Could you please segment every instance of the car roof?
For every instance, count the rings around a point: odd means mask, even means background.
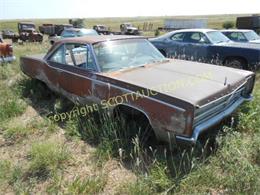
[[[70,42],[77,43],[94,44],[96,43],[108,41],[120,40],[133,39],[146,39],[146,37],[140,36],[134,36],[116,35],[99,35],[95,36],[96,35],[92,36],[88,36],[78,37],[63,39],[58,42],[67,43],[72,43]]]
[[[75,28],[71,27],[73,28],[65,28],[64,31],[79,31],[85,28]],[[85,29],[88,30],[93,30],[91,29]]]
[[[194,28],[196,29],[184,29],[172,31],[173,33],[180,32],[192,32],[197,31],[195,32],[200,32],[204,33],[213,31],[217,31],[219,30],[211,29],[204,29],[196,28],[198,29]]]
[[[253,30],[248,29],[227,29],[225,30],[221,30],[221,32],[249,32]]]
[[[28,24],[35,25],[33,22],[19,22],[19,24]]]

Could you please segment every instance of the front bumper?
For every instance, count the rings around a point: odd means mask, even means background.
[[[251,96],[247,98],[241,97],[229,107],[227,109],[220,113],[215,116],[209,120],[201,124],[200,124],[194,128],[193,133],[191,137],[177,136],[176,137],[176,141],[189,143],[194,144],[197,142],[199,135],[206,131],[211,127],[218,124],[219,123],[225,118],[231,115],[243,102],[252,100],[254,98]]]
[[[6,57],[0,57],[0,63],[9,62],[15,61],[16,59],[16,57],[14,56],[10,56]]]

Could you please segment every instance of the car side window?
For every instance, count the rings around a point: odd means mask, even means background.
[[[229,34],[230,39],[234,41],[238,41],[238,33],[234,32]]]
[[[207,38],[203,33],[198,32],[194,32],[192,33],[188,33],[186,36],[185,41],[191,43],[199,43],[204,44],[209,43],[209,42]]]
[[[247,41],[243,33],[238,33],[238,36],[237,37],[239,41]]]
[[[178,33],[174,34],[171,38],[171,40],[176,41],[181,41],[179,42],[183,41],[184,37],[184,33]]]
[[[65,64],[65,57],[64,53],[65,53],[64,45],[62,45],[62,46],[58,48],[50,58],[49,60],[53,62],[64,64]]]
[[[51,56],[50,61],[51,61],[67,65],[74,66],[85,69],[91,70],[95,70],[95,62],[87,45],[83,44],[66,44],[64,45],[63,45]]]

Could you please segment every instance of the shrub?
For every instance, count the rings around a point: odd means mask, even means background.
[[[227,21],[223,23],[222,27],[225,29],[235,28],[233,27],[235,26],[233,21]]]
[[[160,35],[160,33],[159,29],[156,29],[155,32],[154,36],[155,34],[155,38],[156,37]]]

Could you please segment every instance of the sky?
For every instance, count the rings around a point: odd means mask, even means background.
[[[152,0],[96,0],[0,0],[0,19],[25,19],[48,18],[75,18],[108,17],[124,17],[147,16],[168,16],[191,15],[200,15],[225,14],[260,13],[260,0]]]

